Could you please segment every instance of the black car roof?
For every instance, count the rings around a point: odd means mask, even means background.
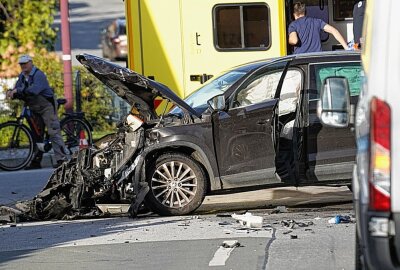
[[[315,62],[317,58],[324,58],[324,60],[328,60],[331,58],[349,58],[356,59],[361,56],[360,52],[356,51],[345,51],[329,51],[309,53],[290,55],[274,58],[259,60],[252,62],[244,64],[231,68],[231,70],[243,71],[247,72],[254,69],[266,64],[287,59],[293,59],[300,62]]]

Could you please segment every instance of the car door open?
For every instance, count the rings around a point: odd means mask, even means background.
[[[351,179],[352,175],[356,152],[356,146],[354,134],[352,131],[355,123],[351,122],[348,128],[339,129],[334,127],[324,126],[317,115],[317,106],[320,92],[323,81],[328,77],[337,76],[343,76],[348,79],[350,90],[350,104],[354,113],[354,108],[357,103],[361,85],[361,66],[360,62],[334,62],[309,65],[310,89],[306,97],[307,101],[307,122],[308,124],[305,128],[304,132],[307,139],[307,156],[306,160],[307,166],[307,179],[313,182]]]
[[[275,111],[279,109],[279,97],[275,97],[278,88],[282,86],[285,75],[291,59],[285,59],[285,61],[275,63],[257,70],[244,81],[231,95],[227,97],[227,109],[213,114],[213,128],[217,158],[221,180],[224,187],[243,187],[253,185],[260,185],[280,183],[280,179],[275,176],[274,126],[273,122]]]

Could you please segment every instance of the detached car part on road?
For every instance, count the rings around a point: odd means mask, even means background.
[[[321,84],[326,77],[339,75],[347,77],[350,81],[352,107],[357,102],[360,82],[360,54],[342,51],[291,56],[251,63],[233,68],[212,80],[183,101],[166,86],[143,76],[97,57],[85,54],[76,56],[78,60],[101,81],[132,106],[132,112],[119,124],[117,132],[100,139],[93,148],[85,149],[54,172],[45,188],[28,206],[30,216],[40,219],[59,217],[65,214],[83,214],[92,211],[97,203],[131,203],[130,214],[135,216],[142,201],[155,212],[164,215],[184,215],[192,212],[200,206],[205,196],[217,191],[232,191],[237,188],[314,185],[350,185],[355,155],[355,141],[350,128],[340,129],[323,126],[317,116],[317,106]],[[176,106],[167,113],[158,117],[153,106],[155,97],[162,97]]]

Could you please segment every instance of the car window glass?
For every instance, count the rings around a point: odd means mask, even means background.
[[[310,88],[316,90],[314,95],[311,99],[318,99],[322,84],[324,79],[328,77],[337,76],[343,76],[347,78],[349,83],[350,91],[350,95],[353,96],[359,95],[361,88],[361,73],[362,69],[360,63],[328,63],[326,64],[318,64],[310,66]]]
[[[285,78],[283,82],[281,91],[280,95],[279,112],[280,115],[287,114],[295,111],[299,94],[301,89],[302,75],[301,70],[293,69],[289,69],[286,74]]]
[[[284,68],[287,62],[280,62],[270,66],[256,72],[246,81],[240,86],[234,95],[232,102],[232,107],[234,108],[246,106],[262,102],[274,98],[276,90],[280,80]]]
[[[232,70],[216,78],[209,81],[203,86],[184,99],[184,101],[198,112],[201,113],[205,111],[207,107],[207,101],[213,97],[220,94],[224,93],[227,89],[235,83],[247,73],[244,71]],[[169,112],[172,114],[182,114],[180,107],[175,107]]]
[[[282,73],[282,71],[278,71],[280,72],[275,72],[267,74],[263,74],[258,76],[245,87],[239,91],[237,95],[234,103],[234,107],[241,107],[262,102],[269,99],[273,98]]]

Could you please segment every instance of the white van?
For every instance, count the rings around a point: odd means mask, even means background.
[[[400,269],[400,119],[400,48],[400,29],[397,24],[400,7],[400,0],[375,1],[370,0],[367,4],[364,22],[364,35],[365,43],[363,48],[362,59],[364,71],[364,81],[356,112],[355,119],[351,116],[351,109],[348,102],[349,98],[346,92],[347,82],[344,78],[330,78],[325,83],[319,109],[322,122],[330,126],[342,127],[348,125],[350,121],[355,120],[355,133],[357,142],[357,158],[353,176],[354,205],[357,219],[356,232],[356,269]]]

